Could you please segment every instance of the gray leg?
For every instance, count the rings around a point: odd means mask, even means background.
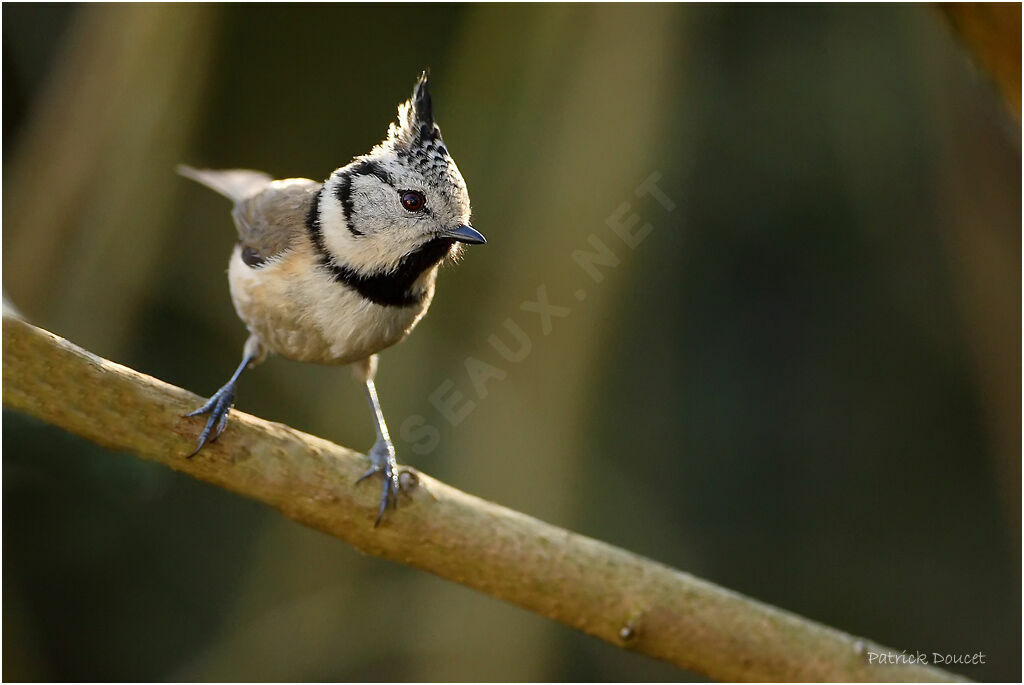
[[[266,354],[264,349],[255,336],[251,336],[247,341],[244,347],[242,361],[229,380],[202,406],[185,416],[189,417],[210,414],[206,424],[200,435],[195,450],[189,454],[187,458],[192,458],[207,444],[216,441],[223,432],[226,426],[230,409],[234,402],[238,378],[245,369],[250,365],[254,366],[262,361]]]
[[[380,405],[374,382],[377,358],[375,354],[366,359],[353,365],[353,372],[356,378],[363,381],[374,418],[377,437],[376,442],[368,455],[373,465],[357,482],[377,474],[382,476],[382,494],[377,518],[374,525],[378,526],[389,503],[397,508],[397,500],[400,490],[399,472],[394,449]]]

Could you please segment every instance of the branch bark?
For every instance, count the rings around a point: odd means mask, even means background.
[[[757,681],[956,681],[957,676],[924,664],[870,663],[869,652],[896,657],[903,654],[758,602],[666,566],[469,495],[413,470],[419,483],[399,511],[390,513],[379,528],[372,528],[378,493],[376,487],[352,487],[369,463],[363,455],[291,428],[233,410],[225,436],[191,460],[184,457],[191,449],[200,425],[182,416],[201,400],[191,393],[92,354],[55,335],[17,319],[3,317],[3,404],[110,448],[127,451],[272,506],[295,521],[330,534],[369,554],[422,569],[533,611],[611,643],[720,680]]]

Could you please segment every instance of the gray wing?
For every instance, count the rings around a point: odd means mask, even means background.
[[[323,184],[307,179],[288,179],[269,183],[260,191],[246,199],[237,202],[232,213],[243,249],[243,259],[251,266],[255,266],[287,249],[294,239],[305,232],[307,218]]]

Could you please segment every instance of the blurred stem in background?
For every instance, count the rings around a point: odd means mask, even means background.
[[[1020,198],[1019,164],[1009,164],[1003,152],[1007,140],[994,128],[978,129],[973,122],[994,116],[989,103],[977,100],[962,101],[942,86],[941,73],[950,66],[939,45],[933,44],[921,53],[922,68],[930,74],[928,94],[935,108],[941,171],[937,228],[942,231],[957,292],[957,301],[965,339],[971,340],[970,359],[982,402],[990,447],[1005,513],[1010,544],[1020,556],[1021,534],[1021,344],[1019,324],[1021,320],[1021,224],[1014,218],[993,209],[991,204],[975,201],[987,195]],[[944,3],[939,6],[981,68],[990,74],[1017,120],[1016,140],[1019,153],[1021,102],[1021,4]]]
[[[125,330],[133,327],[140,305],[153,285],[152,274],[161,257],[158,251],[164,231],[171,230],[169,212],[178,182],[171,170],[184,157],[203,98],[218,10],[215,4],[178,5],[174,4],[82,5],[73,15],[66,41],[58,54],[48,82],[33,104],[28,123],[5,170],[4,217],[5,286],[13,302],[29,317],[45,320],[58,329],[75,329],[96,349],[116,357],[124,353]]]
[[[1019,123],[1021,115],[1021,54],[1022,44],[1021,3],[988,3],[972,2],[968,3],[944,2],[936,5],[945,15],[953,29],[958,33],[966,48],[971,51],[978,64],[990,74],[1003,94],[1007,106],[1016,116]]]

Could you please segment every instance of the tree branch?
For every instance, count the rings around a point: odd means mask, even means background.
[[[191,450],[200,425],[182,416],[201,400],[191,393],[92,354],[48,332],[6,315],[3,322],[3,403],[110,448],[124,450],[275,507],[291,519],[337,537],[364,552],[419,568],[517,605],[609,642],[721,680],[764,681],[953,681],[959,677],[927,665],[869,663],[869,652],[899,656],[896,652],[755,601],[663,565],[469,495],[422,474],[403,508],[388,515],[379,528],[372,528],[378,488],[352,486],[369,464],[363,455],[288,427],[234,411],[226,434],[190,461],[183,456]]]

